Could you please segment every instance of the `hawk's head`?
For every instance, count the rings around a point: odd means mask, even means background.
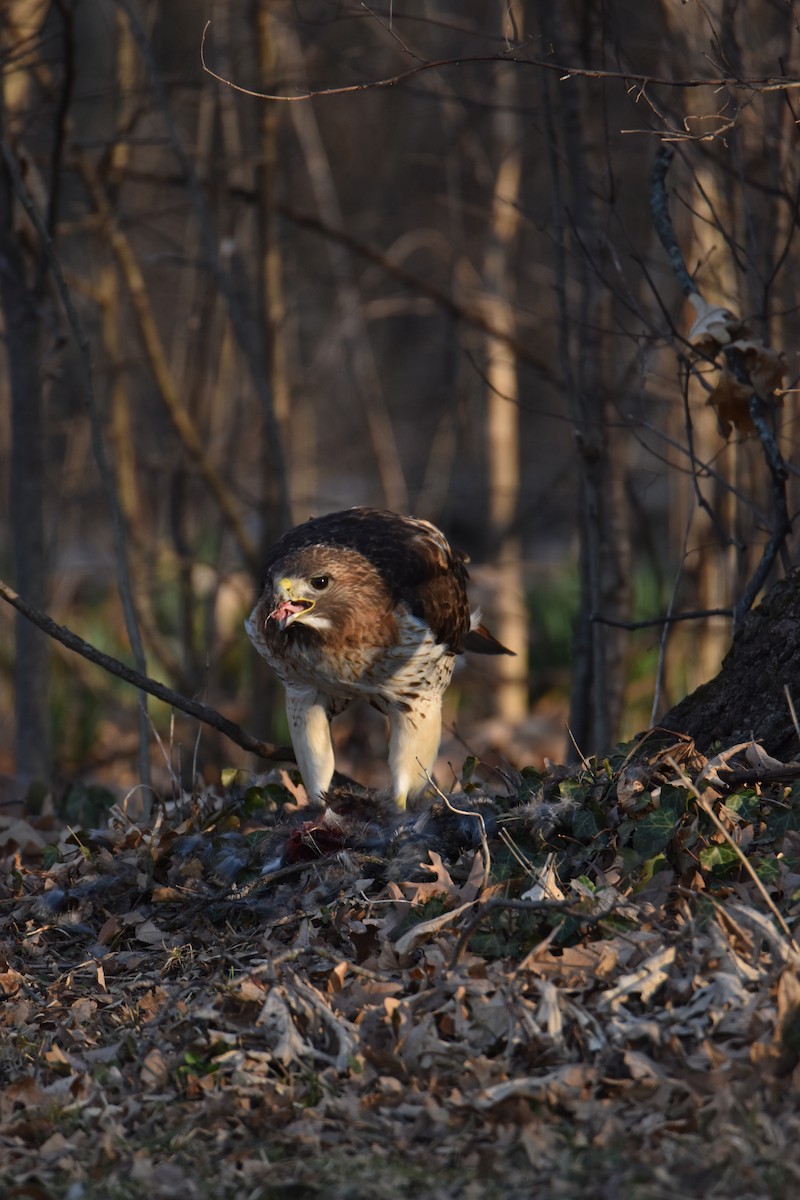
[[[279,629],[283,631],[296,622],[315,628],[331,628],[331,618],[325,614],[324,594],[331,586],[331,576],[323,573],[302,577],[285,575],[274,582],[272,598],[274,606],[265,616],[267,621],[274,621]]]
[[[357,630],[366,632],[380,616],[384,620],[391,607],[391,596],[375,567],[356,551],[342,547],[310,546],[290,553],[271,567],[260,604],[261,619],[267,636],[293,629],[307,629],[326,634],[334,633],[347,637]]]

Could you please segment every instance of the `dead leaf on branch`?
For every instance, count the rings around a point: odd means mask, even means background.
[[[720,435],[727,440],[734,428],[743,439],[753,435],[755,430],[750,413],[750,398],[755,393],[766,404],[776,406],[781,400],[776,394],[782,386],[785,370],[785,362],[783,354],[765,345],[740,318],[725,307],[710,305],[696,292],[688,298],[698,314],[688,334],[689,343],[703,356],[714,361],[710,382],[710,391],[706,403],[716,411]],[[731,368],[728,354],[736,353],[739,364],[748,377],[748,382],[741,381]]]
[[[785,362],[783,353],[765,345],[761,339],[754,337],[735,340],[729,349],[737,351],[749,376],[754,391],[764,399],[768,399],[772,393],[781,387],[785,372]]]
[[[697,315],[688,335],[688,340],[700,353],[713,357],[722,346],[728,345],[741,335],[743,327],[741,320],[727,308],[710,304],[697,293],[693,293],[688,297]]]
[[[755,429],[750,413],[750,399],[754,393],[770,406],[778,406],[781,398],[774,393],[782,384],[785,368],[784,358],[782,354],[764,345],[759,339],[750,339],[731,342],[727,349],[739,352],[741,362],[749,377],[750,384],[744,383],[737,378],[731,369],[727,356],[723,355],[718,368],[718,379],[706,402],[716,410],[720,435],[727,439],[734,428],[744,438],[754,435]]]

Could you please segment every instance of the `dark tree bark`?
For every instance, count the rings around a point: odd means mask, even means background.
[[[14,188],[4,161],[0,155],[0,304],[3,312],[11,405],[10,508],[15,585],[39,608],[46,608],[46,579],[44,529],[43,400],[40,373],[40,317],[36,295],[28,285],[25,263],[14,228]],[[50,739],[48,697],[48,642],[46,636],[18,614],[15,621],[15,754],[17,779],[24,788],[34,780],[48,781],[50,773]],[[3,107],[0,99],[0,139],[4,136]]]
[[[796,707],[800,708],[800,567],[771,589],[758,608],[748,613],[739,627],[718,675],[685,698],[668,712],[659,724],[667,729],[689,734],[703,752],[718,742],[725,747],[751,738],[758,740],[769,754],[783,761],[800,758],[800,746],[786,694],[787,689]]]

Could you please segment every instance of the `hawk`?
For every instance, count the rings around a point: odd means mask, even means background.
[[[389,759],[394,799],[404,809],[407,798],[423,790],[440,745],[442,698],[452,676],[456,655],[466,649],[487,653],[510,653],[469,613],[466,566],[439,529],[427,521],[376,509],[357,507],[311,519],[284,534],[266,556],[264,591],[245,625],[251,641],[284,684],[291,739],[306,790],[313,800],[323,800],[335,770],[329,721],[358,697],[363,697],[389,718]]]

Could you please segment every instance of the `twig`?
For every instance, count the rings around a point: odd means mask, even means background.
[[[798,717],[789,685],[785,683],[784,688],[784,693],[796,735],[800,741],[800,723],[798,723]]]
[[[231,530],[251,572],[257,577],[259,569],[258,551],[238,511],[236,503],[220,473],[206,452],[201,434],[181,399],[178,386],[173,376],[168,356],[150,300],[141,268],[128,239],[120,228],[98,175],[88,156],[80,155],[79,165],[125,282],[138,323],[141,338],[164,407],[181,444],[209,490]]]
[[[27,619],[61,644],[114,675],[216,729],[242,748],[267,760],[278,762],[295,762],[295,755],[291,747],[274,745],[256,739],[212,708],[183,696],[160,682],[156,681],[99,650],[66,627],[59,624],[23,599],[0,578],[0,597],[10,604]]]
[[[661,703],[661,695],[664,678],[667,648],[673,611],[682,577],[682,572],[686,559],[690,532],[692,525],[694,513],[693,508],[687,518],[680,558],[669,600],[667,614],[659,638],[658,656],[654,689],[650,717],[650,727],[655,725]]]
[[[567,732],[571,743],[581,763],[582,769],[587,771],[591,771],[591,764],[579,746],[571,727],[567,724]]]
[[[792,527],[792,523],[788,513],[786,493],[787,468],[773,433],[768,424],[764,402],[755,390],[740,351],[734,347],[728,347],[723,350],[731,371],[737,381],[750,390],[748,404],[749,414],[762,445],[767,466],[770,473],[773,514],[772,533],[762,553],[761,559],[734,609],[734,625],[738,625],[754,603],[787,539]]]
[[[760,768],[735,770],[731,768],[719,768],[717,775],[720,783],[728,790],[732,790],[742,786],[759,783],[788,783],[800,777],[800,763],[792,762],[773,769]]]
[[[532,864],[522,853],[507,830],[501,827],[498,831],[499,836],[506,848],[527,876],[536,877],[536,871]]]
[[[650,203],[651,212],[656,230],[669,259],[676,277],[685,295],[697,294],[697,289],[688,271],[676,237],[669,211],[669,202],[666,187],[666,175],[674,157],[674,151],[670,145],[665,143],[660,146],[655,158],[651,176]]]
[[[484,872],[481,889],[485,889],[488,883],[491,865],[491,860],[485,824],[482,814],[476,811],[459,809],[455,807],[447,796],[438,787],[433,780],[429,772],[425,770],[424,772],[427,782],[449,810],[456,815],[475,818],[479,823],[481,838],[481,848],[484,867]]]
[[[384,983],[393,979],[393,973],[388,971],[375,971],[362,966],[318,942],[304,948],[309,952],[332,963],[335,967],[343,963],[349,972],[357,976],[362,977],[374,982]]]
[[[744,546],[738,543],[724,527],[720,518],[704,495],[700,485],[701,474],[707,478],[708,467],[698,459],[695,450],[694,428],[689,399],[690,377],[693,373],[698,382],[702,382],[702,378],[695,370],[694,373],[685,355],[679,355],[680,373],[683,379],[682,395],[684,414],[684,425],[686,433],[686,448],[690,462],[692,486],[698,506],[708,517],[717,533],[723,546],[735,546],[738,551],[744,550]]]
[[[592,614],[591,620],[597,623],[609,625],[633,631],[640,629],[656,627],[686,620],[698,620],[714,616],[732,617],[734,610],[721,608],[711,608],[713,609],[690,610],[680,613],[669,613],[657,618],[631,622],[627,622],[605,617],[601,614]]]
[[[770,76],[742,79],[732,76],[676,79],[629,72],[568,66],[549,59],[524,57],[513,54],[476,55],[427,61],[393,76],[352,84],[297,92],[291,95],[261,92],[238,85],[213,71],[207,64],[205,50],[208,32],[212,23],[209,19],[203,31],[200,50],[201,68],[213,78],[236,92],[259,99],[290,102],[395,86],[426,71],[475,64],[498,62],[515,64],[522,67],[533,67],[557,73],[562,80],[569,78],[580,78],[619,81],[627,85],[637,84],[640,90],[650,85],[682,89],[745,87],[755,92],[787,91],[800,88],[800,79]]]
[[[455,320],[487,333],[509,348],[519,359],[537,370],[543,380],[560,385],[560,381],[543,358],[532,351],[530,340],[515,338],[476,307],[468,308],[462,305],[447,292],[394,262],[377,248],[354,237],[346,231],[310,214],[304,213],[284,204],[278,204],[277,211],[299,228],[307,229],[342,244],[347,250],[369,262],[408,289],[429,300]]]

